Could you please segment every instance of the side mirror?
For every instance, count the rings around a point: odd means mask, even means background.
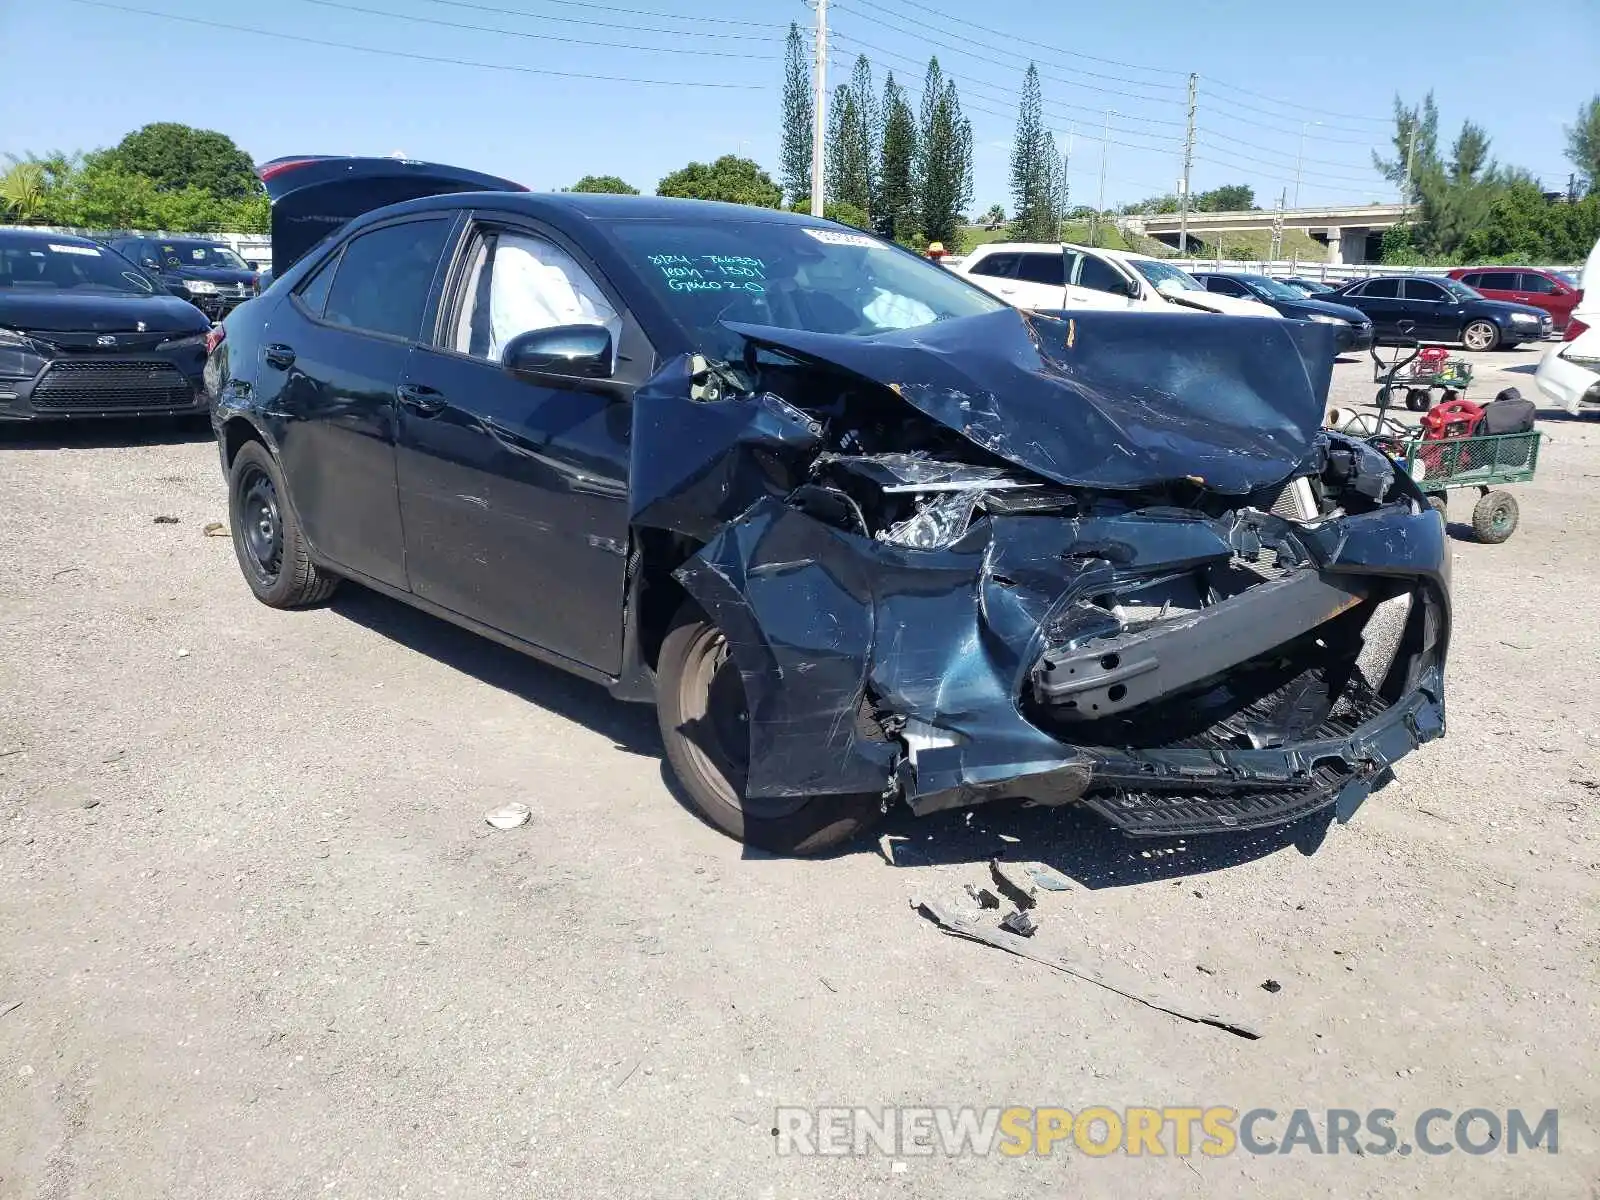
[[[504,347],[502,361],[505,371],[537,383],[600,386],[598,390],[611,390],[611,381],[614,371],[614,347],[610,330],[600,325],[568,325],[528,331],[513,338]]]

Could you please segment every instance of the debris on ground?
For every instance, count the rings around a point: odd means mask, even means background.
[[[1074,885],[1069,878],[1054,868],[1044,863],[1035,861],[1021,864],[1023,871],[1034,884],[1047,891],[1068,891]]]
[[[505,830],[513,829],[528,823],[531,819],[532,812],[530,807],[521,803],[511,803],[489,811],[485,815],[486,821],[496,829]]]
[[[181,659],[190,656],[190,651],[186,648],[180,648],[175,656]]]
[[[913,905],[949,935],[983,943],[1052,968],[1063,973],[1107,989],[1128,999],[1188,1022],[1207,1025],[1249,1040],[1258,1040],[1262,1034],[1243,1022],[1214,1013],[1192,1011],[1173,1000],[1144,991],[1137,981],[1115,978],[1098,969],[1076,961],[1065,953],[1051,954],[1036,948],[1028,939],[1007,931],[988,927],[980,922],[962,916],[936,901],[913,899]]]
[[[4,1017],[21,1006],[23,1002],[20,1000],[15,1000],[4,1004],[0,1004],[0,1017]]]
[[[1026,910],[1018,910],[1009,914],[999,922],[999,928],[1022,937],[1031,937],[1038,930],[1038,925]]]
[[[1278,981],[1269,978],[1261,984],[1261,988],[1269,993],[1276,994],[1282,990],[1282,985]]]
[[[964,889],[968,896],[976,902],[981,909],[994,909],[1000,907],[1000,899],[991,890],[971,883],[964,885]]]
[[[989,860],[991,874],[1001,893],[1020,909],[1033,908],[1037,902],[1037,888],[1032,878],[1024,869],[1024,864],[1008,863],[997,858]]]
[[[153,523],[159,525],[175,525],[179,523],[179,517],[168,515],[158,515],[153,518]]]
[[[212,536],[217,537],[228,536],[228,531],[224,523],[213,521],[204,526],[202,532],[204,536]]]

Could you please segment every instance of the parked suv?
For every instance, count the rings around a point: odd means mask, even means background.
[[[1530,305],[1550,313],[1553,330],[1563,330],[1582,297],[1576,278],[1566,273],[1546,269],[1497,267],[1493,268],[1461,268],[1449,272],[1449,276],[1480,292],[1487,299]]]
[[[1139,309],[1170,312],[1174,309],[1277,318],[1278,312],[1259,301],[1209,294],[1204,286],[1181,269],[1154,257],[1063,243],[991,243],[978,248],[953,269],[983,289],[1021,308],[1051,310],[1082,308],[1116,310]]]
[[[155,275],[171,293],[188,300],[213,320],[219,320],[237,305],[259,294],[259,273],[225,244],[208,240],[143,237],[126,237],[110,240],[110,247]]]

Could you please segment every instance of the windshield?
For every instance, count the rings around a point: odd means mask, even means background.
[[[162,265],[169,268],[183,267],[209,269],[249,270],[247,266],[232,250],[217,244],[194,241],[159,242]]]
[[[130,263],[106,248],[68,240],[53,242],[46,239],[10,237],[0,234],[0,290],[27,291],[122,293],[149,295],[155,291],[154,285]]]
[[[720,325],[725,320],[829,334],[865,336],[1004,309],[1007,305],[967,283],[947,269],[870,235],[852,231],[768,220],[720,217],[616,220],[602,223],[634,270],[702,350],[726,359],[742,354],[743,341]]]
[[[1464,300],[1473,300],[1482,298],[1481,293],[1457,280],[1441,277],[1434,281],[1446,288],[1455,297]]]
[[[1265,276],[1252,275],[1239,277],[1257,291],[1273,298],[1292,301],[1303,299],[1305,294],[1299,289],[1275,279]]]
[[[1170,291],[1175,285],[1179,290],[1205,292],[1205,287],[1185,271],[1158,260],[1134,258],[1127,261],[1152,285],[1160,291],[1164,283]]]

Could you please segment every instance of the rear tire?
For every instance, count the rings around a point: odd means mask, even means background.
[[[1475,536],[1478,541],[1487,544],[1500,544],[1507,540],[1516,530],[1519,520],[1519,507],[1515,498],[1508,492],[1496,490],[1486,494],[1475,505],[1472,521]]]
[[[1490,320],[1475,320],[1467,324],[1463,331],[1462,342],[1467,349],[1478,352],[1489,352],[1498,348],[1501,341],[1501,330]]]
[[[657,713],[668,762],[696,811],[713,826],[744,844],[783,855],[814,855],[844,843],[880,819],[882,797],[872,793],[747,799],[744,794],[748,763],[748,724],[742,683],[728,653],[726,636],[693,605],[683,607],[662,645],[657,666]]]
[[[291,609],[325,602],[338,586],[339,578],[315,566],[288,496],[281,470],[272,455],[259,441],[249,441],[238,450],[229,473],[229,516],[234,549],[247,583],[258,599],[273,608]]]
[[[1442,520],[1448,525],[1447,497],[1445,493],[1433,493],[1427,496],[1429,505],[1432,509],[1440,514]]]

